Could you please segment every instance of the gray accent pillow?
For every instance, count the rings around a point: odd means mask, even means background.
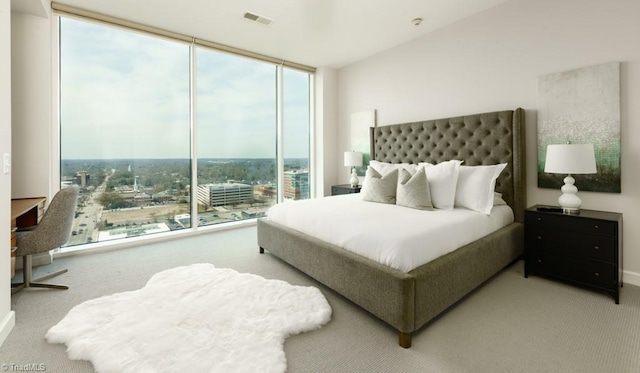
[[[416,173],[413,175],[405,169],[399,170],[396,198],[396,204],[401,206],[423,210],[433,210],[433,205],[431,201],[429,186],[426,173],[424,167],[419,167]]]
[[[368,167],[365,176],[365,180],[361,191],[362,199],[365,201],[377,202],[381,203],[394,204],[396,203],[396,192],[398,176],[398,171],[394,170],[383,176],[372,167]]]

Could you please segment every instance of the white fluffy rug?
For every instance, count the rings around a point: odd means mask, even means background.
[[[319,328],[331,319],[331,307],[320,291],[313,287],[294,286],[280,280],[268,280],[256,275],[240,273],[230,269],[219,269],[210,264],[196,264],[164,271],[154,275],[143,289],[106,296],[85,302],[75,307],[56,325],[49,330],[46,336],[48,343],[66,343],[69,359],[91,361],[97,372],[283,372],[287,369],[283,345],[288,336]]]

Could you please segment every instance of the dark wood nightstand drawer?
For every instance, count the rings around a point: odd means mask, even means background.
[[[566,228],[585,233],[609,235],[615,235],[616,233],[617,222],[592,219],[575,216],[559,214],[539,213],[531,212],[526,215],[525,224],[552,226]]]
[[[614,236],[608,236],[589,234],[583,234],[551,229],[545,229],[541,227],[533,226],[527,229],[527,242],[531,243],[534,249],[538,250],[567,253],[571,255],[613,263],[615,260],[615,255],[617,250],[616,241]]]
[[[548,252],[540,252],[533,260],[533,267],[537,272],[584,285],[595,286],[604,289],[610,289],[617,286],[617,271],[614,264],[595,261],[561,255]]]

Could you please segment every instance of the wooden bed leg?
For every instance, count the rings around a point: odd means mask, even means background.
[[[264,253],[264,248],[260,247],[259,249],[259,253],[262,254]]]
[[[412,335],[411,333],[407,333],[399,332],[399,345],[404,348],[409,348],[411,347],[412,339]]]

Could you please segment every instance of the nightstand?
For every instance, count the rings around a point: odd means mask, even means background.
[[[619,304],[620,287],[622,287],[622,214],[618,213],[589,210],[580,210],[580,214],[572,215],[546,211],[537,211],[538,205],[525,209],[525,277],[535,274],[553,278],[608,293],[613,296],[615,303]]]
[[[344,184],[340,185],[333,185],[331,188],[331,194],[332,196],[344,194],[348,194],[359,193],[361,189],[360,185],[353,187],[349,184]]]

